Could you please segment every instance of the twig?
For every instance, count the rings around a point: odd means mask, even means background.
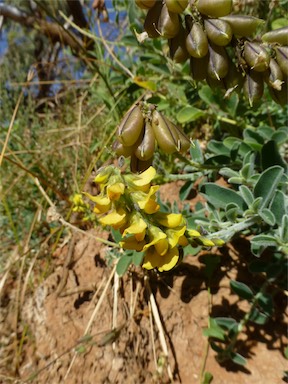
[[[67,283],[67,281],[69,274],[69,266],[71,263],[72,258],[75,245],[76,241],[75,236],[72,235],[72,237],[70,241],[67,255],[63,266],[62,275],[61,279],[57,287],[56,292],[55,291],[56,296],[60,296],[60,295],[62,292]]]

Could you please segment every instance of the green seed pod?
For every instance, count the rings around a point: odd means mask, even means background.
[[[145,161],[146,160],[140,160],[134,155],[136,154],[132,154],[130,161],[130,166],[131,172],[136,173],[142,172],[149,168],[152,164],[153,160],[153,156],[152,158]]]
[[[181,24],[180,28],[179,33],[173,38],[168,41],[170,52],[170,56],[174,61],[178,63],[182,63],[186,61],[188,59],[189,55],[189,54],[186,48],[185,42],[186,36],[186,32],[182,26]]]
[[[264,74],[264,80],[268,85],[269,86],[279,91],[281,90],[283,81],[283,74],[280,67],[276,61],[277,60],[272,59],[270,60],[269,69]]]
[[[233,36],[232,29],[229,23],[225,22],[224,20],[214,19],[205,19],[204,22],[205,27],[208,39],[213,43],[219,46],[225,46],[229,44]]]
[[[281,90],[277,90],[273,87],[268,87],[269,89],[269,91],[272,97],[275,102],[282,106],[286,106],[288,103],[288,91],[287,82],[283,82],[285,83],[282,83]]]
[[[262,41],[264,42],[271,43],[277,43],[284,46],[286,45],[287,47],[288,43],[288,26],[281,28],[265,33],[262,37]]]
[[[285,76],[288,76],[288,46],[282,46],[284,47],[279,47],[275,48],[276,54],[276,59],[282,71]]]
[[[157,28],[161,36],[167,38],[172,38],[176,36],[178,34],[180,26],[179,17],[178,15],[174,13],[169,11],[166,5],[167,4],[164,4],[161,10],[160,15],[158,21]]]
[[[157,28],[160,15],[162,7],[162,2],[160,1],[156,1],[155,5],[151,8],[149,10],[146,16],[144,23],[144,28],[150,38],[156,38],[160,36],[159,32]]]
[[[125,146],[120,142],[117,140],[113,143],[112,148],[117,156],[123,156],[126,158],[130,156],[134,153],[135,147],[134,145],[129,147]]]
[[[166,4],[169,11],[175,13],[179,14],[183,12],[186,8],[188,4],[188,0],[166,0]]]
[[[207,55],[202,58],[197,59],[192,57],[191,56],[190,63],[190,71],[192,78],[196,81],[203,81],[207,76],[207,70],[209,58],[209,55]]]
[[[160,148],[166,153],[171,154],[179,149],[179,138],[178,133],[175,128],[175,125],[159,112],[155,110],[152,117],[152,126],[154,133],[155,138]]]
[[[199,12],[203,14],[211,17],[216,18],[227,15],[231,12],[232,8],[232,0],[198,0],[196,4],[196,6]]]
[[[186,17],[185,22],[186,20],[186,25],[189,32],[186,38],[186,47],[189,54],[193,57],[197,58],[201,58],[205,56],[208,52],[208,40],[206,34],[203,29],[203,28],[200,23],[196,22],[191,25],[191,21],[190,17]]]
[[[269,67],[270,57],[268,53],[263,46],[262,46],[258,43],[250,42],[246,41],[244,47],[244,58],[247,63],[251,68],[252,69],[258,72],[262,72],[264,71]]]
[[[227,75],[229,67],[229,61],[228,56],[224,47],[220,47],[211,43],[209,45],[209,60],[207,70],[208,75],[212,78],[219,80]]]
[[[146,161],[147,160],[153,157],[153,156],[155,149],[155,139],[153,130],[151,125],[148,121],[147,123],[146,121],[144,129],[144,134],[142,139],[135,151],[135,154],[138,159]]]
[[[122,120],[118,128],[117,136],[119,141],[125,146],[131,146],[136,143],[144,127],[144,120],[141,109],[137,104],[129,110]]]
[[[248,100],[251,107],[258,101],[262,98],[264,89],[264,82],[262,73],[251,70],[246,76],[243,87],[243,91],[244,95]]]
[[[152,8],[155,4],[156,0],[135,0],[136,5],[140,8],[143,9],[148,9]]]
[[[254,34],[259,26],[263,23],[264,23],[264,20],[256,18],[251,16],[239,15],[226,15],[228,16],[221,17],[221,20],[227,21],[230,25],[232,29],[234,35],[235,35],[239,37],[248,37]]]

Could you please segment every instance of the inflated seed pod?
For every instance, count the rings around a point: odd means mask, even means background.
[[[190,62],[190,71],[192,78],[196,81],[203,81],[207,76],[207,70],[209,58],[209,56],[208,54],[202,58],[198,58],[191,57]]]
[[[117,140],[113,143],[112,148],[117,156],[123,156],[126,158],[130,156],[134,153],[135,149],[135,146],[128,146],[130,147],[125,146],[120,142]]]
[[[179,14],[183,12],[186,8],[188,4],[188,0],[166,0],[166,4],[169,11],[175,13]]]
[[[277,43],[281,45],[288,45],[288,27],[284,27],[265,33],[261,38],[263,42],[272,43]]]
[[[218,46],[214,44],[210,43],[209,46],[209,60],[207,70],[208,75],[212,78],[219,80],[227,75],[229,67],[229,61],[228,56],[224,47]]]
[[[162,2],[157,0],[154,6],[150,9],[149,10],[146,16],[144,23],[144,28],[150,38],[156,38],[160,36],[158,29],[157,30],[158,22],[160,15],[162,7]]]
[[[178,140],[178,148],[179,152],[183,153],[187,152],[187,151],[190,147],[191,143],[189,138],[188,137],[180,128],[175,125],[174,126],[178,134],[179,139]]]
[[[270,93],[272,97],[275,102],[282,106],[284,106],[288,104],[288,91],[287,82],[283,82],[281,86],[281,90],[276,90],[276,89],[272,87],[268,87]]]
[[[193,23],[191,18],[190,15],[185,18],[185,20],[188,32],[188,34],[186,38],[186,47],[188,52],[192,57],[199,58],[205,57],[208,51],[208,40],[205,32],[201,24],[197,22]]]
[[[175,128],[175,125],[159,112],[155,110],[152,117],[152,126],[154,133],[155,138],[160,148],[166,153],[171,154],[179,149],[179,138],[178,133]]]
[[[135,154],[132,154],[130,161],[130,166],[131,172],[135,173],[142,172],[149,168],[152,164],[153,160],[153,156],[151,159],[145,160],[141,160],[136,157]]]
[[[215,44],[219,46],[225,46],[229,44],[232,38],[233,34],[232,29],[229,23],[224,21],[225,20],[213,19],[206,19],[205,21],[204,19],[204,24],[207,36],[210,41]]]
[[[135,144],[141,134],[144,127],[144,120],[141,109],[137,104],[129,110],[122,120],[118,128],[117,137],[120,142],[125,146],[131,146]]]
[[[155,5],[156,1],[157,0],[135,0],[136,5],[140,8],[145,9],[149,9],[153,7]]]
[[[276,54],[276,59],[282,71],[285,76],[288,76],[288,46],[284,46],[282,47],[277,47],[275,48]]]
[[[186,48],[185,42],[186,36],[186,32],[182,26],[183,25],[180,25],[180,29],[178,35],[173,38],[168,41],[170,52],[170,56],[174,61],[178,63],[182,63],[186,61],[189,57],[189,54]]]
[[[174,13],[169,11],[166,5],[167,4],[163,4],[158,21],[157,28],[161,36],[167,38],[172,38],[176,36],[178,34],[180,26],[179,17],[178,15]]]
[[[259,26],[263,23],[264,23],[264,20],[250,16],[242,15],[228,15],[220,18],[223,20],[229,23],[232,29],[234,35],[238,36],[239,37],[248,37],[254,34]]]
[[[229,63],[229,67],[227,75],[222,79],[225,85],[225,87],[226,91],[231,90],[236,90],[236,92],[238,92],[242,89],[244,80],[244,78],[241,73],[237,68],[234,63],[230,61]]]
[[[207,84],[208,84],[211,89],[222,89],[226,90],[225,83],[224,84],[224,79],[219,79],[212,78],[209,76],[207,76],[206,79]]]
[[[231,12],[232,8],[232,0],[198,0],[196,4],[196,6],[199,12],[205,15],[216,18],[227,15]]]
[[[262,72],[264,71],[269,67],[270,57],[268,53],[265,48],[258,43],[246,41],[244,45],[244,50],[243,52],[244,58],[246,62],[251,68],[252,69],[258,72]]]
[[[145,124],[143,137],[140,143],[136,149],[134,153],[138,159],[145,161],[153,157],[153,156],[155,149],[155,138],[151,123],[150,125],[150,122],[146,122]]]
[[[276,61],[275,59],[270,59],[269,68],[264,74],[264,81],[271,87],[279,91],[281,90],[284,77],[280,67]]]
[[[243,91],[244,95],[248,100],[251,107],[258,101],[262,98],[264,89],[264,84],[263,75],[262,73],[251,70],[246,76],[243,87]]]

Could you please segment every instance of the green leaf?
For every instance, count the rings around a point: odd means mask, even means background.
[[[203,163],[206,165],[212,165],[221,166],[226,165],[231,163],[231,160],[229,156],[223,155],[217,155],[209,158]]]
[[[209,384],[211,383],[213,379],[213,375],[209,372],[206,371],[204,374],[203,381],[202,379],[201,384]]]
[[[261,217],[264,222],[271,226],[274,226],[276,222],[276,219],[273,213],[268,208],[264,208],[258,212],[259,216]]]
[[[249,318],[249,320],[257,324],[262,325],[266,323],[268,319],[268,316],[265,314],[261,312],[256,308],[254,307],[250,313]]]
[[[254,196],[257,197],[262,197],[263,199],[261,206],[263,208],[267,206],[272,198],[284,172],[283,168],[277,165],[276,165],[265,170],[261,175],[256,184],[254,188]]]
[[[121,232],[120,234],[119,230],[115,230],[115,229],[111,227],[111,231],[113,238],[115,242],[115,243],[119,243],[121,241],[122,237]]]
[[[236,320],[232,318],[220,317],[216,317],[218,318],[214,318],[216,322],[220,327],[225,329],[229,331],[237,324]]]
[[[123,276],[127,270],[130,265],[132,261],[132,257],[124,254],[118,261],[116,268],[116,271],[119,276]]]
[[[157,86],[155,82],[149,80],[145,81],[141,80],[141,77],[134,77],[132,81],[140,87],[154,92],[157,90]]]
[[[251,191],[247,186],[243,185],[242,184],[239,188],[239,191],[241,195],[248,207],[253,204],[254,198],[253,193]]]
[[[271,23],[272,30],[278,29],[280,28],[287,27],[288,25],[288,18],[286,18],[282,17],[284,18],[279,18],[275,20],[274,19]]]
[[[236,364],[241,366],[245,366],[247,364],[247,360],[240,354],[239,353],[231,352],[230,357],[232,361]]]
[[[221,208],[225,209],[228,202],[236,204],[242,212],[247,208],[245,202],[240,195],[236,192],[232,190],[218,185],[213,183],[207,183],[202,186],[201,191],[205,196],[209,203],[213,204],[217,208]]]
[[[225,209],[227,219],[232,222],[235,222],[238,215],[239,210],[238,206],[234,203],[228,203]]]
[[[204,111],[201,110],[197,108],[191,106],[187,106],[183,108],[177,113],[176,118],[177,119],[179,123],[183,124],[189,122],[194,121],[201,117],[205,115]]]
[[[132,255],[132,261],[135,266],[140,266],[142,263],[144,256],[144,252],[140,252],[134,251]]]
[[[274,165],[278,165],[285,169],[288,167],[282,158],[279,152],[278,146],[274,140],[269,141],[263,145],[261,152],[261,164],[263,169],[266,169]]]
[[[220,141],[212,140],[208,143],[207,147],[210,151],[216,154],[221,155],[229,156],[230,158],[230,150]]]
[[[257,302],[259,306],[265,315],[270,316],[273,314],[273,302],[272,297],[270,294],[261,292],[257,294]]]
[[[286,213],[282,218],[282,220],[280,230],[280,236],[281,240],[284,244],[288,243],[288,216]]]
[[[187,199],[188,195],[189,197],[190,192],[193,187],[194,183],[190,181],[187,181],[181,188],[179,194],[180,198],[182,201],[186,199]]]
[[[214,107],[215,108],[219,109],[219,106],[217,105],[217,101],[215,98],[211,89],[208,85],[204,85],[198,92],[200,98],[207,104]]]
[[[239,297],[247,300],[251,300],[252,299],[254,295],[252,290],[245,284],[244,283],[233,280],[230,281],[230,286],[231,288]]]
[[[225,177],[228,178],[235,177],[239,177],[239,173],[235,171],[230,168],[226,167],[224,167],[219,171],[219,175],[220,174]]]
[[[273,197],[269,207],[270,209],[273,213],[275,217],[276,221],[277,224],[280,225],[284,214],[288,212],[287,211],[286,205],[288,208],[288,204],[285,204],[285,200],[287,200],[287,196],[285,196],[283,192],[279,190],[276,190],[274,197]]]
[[[209,320],[209,328],[204,329],[203,331],[203,335],[210,338],[216,338],[216,339],[224,341],[225,339],[225,331],[216,323],[215,319],[211,318]]]
[[[202,164],[204,159],[202,151],[198,140],[196,140],[192,142],[195,144],[190,146],[190,153],[191,157],[194,162]]]
[[[277,242],[275,238],[276,237],[274,237],[270,235],[265,235],[261,234],[255,236],[251,239],[251,243],[256,245],[264,247],[273,246],[277,246]]]

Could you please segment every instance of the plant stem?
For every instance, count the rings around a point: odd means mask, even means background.
[[[231,225],[229,228],[223,229],[208,236],[207,237],[213,238],[215,237],[223,239],[225,241],[227,241],[233,237],[237,232],[241,232],[258,222],[259,218],[259,214],[249,218],[245,220],[235,224]]]

